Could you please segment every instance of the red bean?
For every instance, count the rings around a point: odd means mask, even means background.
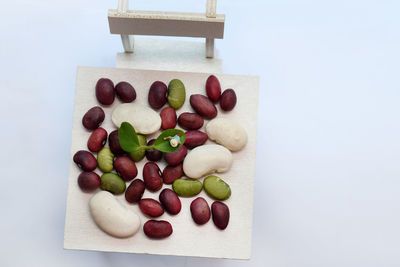
[[[202,225],[208,222],[210,218],[210,209],[207,202],[204,198],[200,197],[191,202],[190,209],[192,217],[196,224]]]
[[[220,99],[221,93],[221,87],[218,79],[214,75],[210,75],[207,80],[206,83],[206,92],[208,97],[211,101],[216,102]]]
[[[129,103],[135,100],[136,98],[136,92],[134,88],[130,83],[126,82],[122,81],[124,82],[120,82],[115,86],[115,90],[118,97],[121,101],[125,103]]]
[[[101,150],[101,149],[105,144],[107,140],[107,131],[104,129],[100,127],[93,131],[88,140],[87,145],[89,150],[93,152],[97,152]]]
[[[139,202],[139,207],[142,212],[143,213],[151,217],[157,217],[161,216],[164,212],[164,209],[162,205],[157,201],[153,199],[147,198],[143,199],[142,198]]]
[[[170,214],[175,215],[179,213],[181,209],[181,202],[179,198],[176,193],[173,190],[166,188],[164,189],[163,189],[159,196],[159,199],[166,211]]]
[[[137,176],[138,172],[135,162],[132,160],[127,156],[119,156],[114,162],[114,167],[120,176],[122,178],[126,181],[129,181],[133,179]]]
[[[161,128],[165,130],[175,128],[177,122],[177,118],[175,109],[171,107],[166,107],[160,112],[160,116],[162,120]]]
[[[162,157],[163,153],[160,151],[154,148],[151,150],[146,150],[145,154],[147,159],[150,161],[159,161]],[[154,144],[155,140],[154,138],[147,143],[147,146],[150,146]]]
[[[230,111],[235,107],[237,100],[236,94],[235,93],[233,89],[226,89],[223,93],[220,100],[220,106],[222,110],[226,111]]]
[[[110,149],[114,155],[121,155],[125,153],[125,152],[121,147],[119,142],[118,131],[119,130],[115,130],[111,132],[108,139]]]
[[[216,117],[217,115],[217,110],[215,106],[206,96],[198,94],[194,94],[190,96],[190,103],[192,107],[196,112],[198,114],[203,117],[207,119],[212,119]]]
[[[180,165],[172,166],[166,166],[163,171],[162,175],[163,181],[166,184],[171,184],[177,179],[181,178],[183,175],[183,164],[178,164]]]
[[[199,115],[195,113],[183,112],[185,113],[180,114],[179,119],[178,117],[178,122],[181,127],[188,130],[196,130],[202,127],[204,123],[204,119]]]
[[[96,85],[96,97],[99,103],[103,104],[104,105],[111,105],[114,101],[115,96],[114,91],[114,86],[113,82],[109,79],[105,78],[100,78],[102,79],[99,79]]]
[[[163,182],[161,175],[161,172],[158,166],[158,165],[153,162],[148,162],[144,165],[143,170],[143,178],[146,188],[151,191],[157,191],[162,188]]]
[[[165,153],[165,155],[164,157],[169,166],[170,165],[174,166],[179,164],[182,163],[187,154],[187,149],[184,145],[176,151],[175,152],[171,152]]]
[[[125,199],[130,203],[135,203],[139,202],[142,197],[145,190],[145,185],[143,181],[139,179],[134,179],[128,187],[125,192]]]
[[[82,172],[78,177],[78,184],[81,189],[82,190],[88,192],[93,191],[98,188],[99,188],[101,184],[101,180],[99,175],[94,172]]]
[[[219,229],[224,230],[227,226],[229,222],[230,213],[227,205],[219,201],[215,201],[212,205],[211,207],[212,217],[214,223]]]
[[[151,86],[149,90],[148,99],[148,101],[150,105],[153,109],[160,109],[167,101],[167,85],[164,83],[160,81],[155,81]]]
[[[205,133],[201,131],[196,130],[193,130],[185,132],[186,139],[184,144],[188,149],[192,149],[198,146],[200,146],[204,144],[207,140],[208,139],[208,135]]]
[[[158,239],[165,238],[169,236],[173,233],[172,225],[168,222],[163,220],[158,221],[154,220],[149,220],[144,224],[143,228],[144,232],[148,237]]]
[[[84,150],[79,150],[81,151],[76,152],[73,158],[73,161],[83,170],[87,172],[93,171],[97,166],[97,161],[93,154],[89,152]]]
[[[104,120],[105,118],[105,114],[102,108],[98,106],[95,106],[87,111],[83,117],[82,119],[82,123],[85,128],[89,130],[94,130],[98,128]]]

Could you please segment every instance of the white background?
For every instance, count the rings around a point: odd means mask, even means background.
[[[251,74],[261,76],[259,122],[252,260],[239,261],[62,250],[64,220],[76,69],[77,65],[114,67],[116,53],[122,50],[119,36],[109,35],[106,9],[116,7],[118,1],[53,1],[31,1],[15,0],[2,3],[0,10],[0,73],[1,103],[0,107],[2,151],[0,155],[1,168],[0,219],[0,266],[256,266],[363,266],[400,266],[400,260],[400,45],[400,5],[397,0],[273,1],[219,1],[217,11],[227,15],[224,39],[216,42],[223,62],[223,72],[231,74]],[[206,1],[138,0],[131,6],[137,9],[203,12]]]

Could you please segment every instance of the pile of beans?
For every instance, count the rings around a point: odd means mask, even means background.
[[[91,133],[87,143],[88,151],[82,150],[75,153],[73,160],[82,171],[78,178],[78,185],[84,192],[92,192],[99,188],[115,195],[124,194],[127,202],[138,204],[142,213],[149,217],[158,218],[166,212],[171,215],[175,215],[180,212],[182,205],[179,197],[192,197],[197,195],[204,189],[207,194],[216,201],[212,203],[211,208],[204,198],[198,197],[191,202],[190,209],[193,221],[198,225],[202,225],[208,222],[212,216],[215,226],[222,230],[226,228],[229,222],[229,207],[222,202],[230,197],[231,191],[229,185],[217,176],[209,176],[202,181],[184,178],[183,163],[188,151],[204,144],[208,139],[208,134],[199,130],[204,125],[204,121],[215,118],[218,112],[215,105],[218,101],[223,111],[231,111],[235,106],[237,101],[234,89],[227,89],[221,93],[221,86],[216,76],[210,75],[206,82],[206,95],[196,94],[191,95],[189,99],[191,106],[195,112],[183,112],[177,117],[176,110],[182,107],[186,98],[185,85],[178,79],[173,80],[167,85],[160,81],[156,81],[150,86],[148,94],[148,104],[156,111],[160,110],[161,126],[163,130],[176,128],[176,124],[185,129],[186,140],[183,146],[175,152],[163,153],[155,149],[147,151],[142,150],[126,153],[120,146],[118,135],[118,130],[114,129],[108,134],[107,130],[100,127],[105,118],[105,114],[101,106],[94,106],[86,112],[82,119],[82,125]],[[96,84],[95,93],[98,102],[104,106],[112,105],[116,96],[123,103],[133,102],[136,98],[136,92],[133,86],[127,82],[121,82],[116,85],[109,79],[101,77]],[[143,232],[150,238],[165,238],[173,233],[172,225],[168,221],[151,219],[143,225]],[[165,188],[160,192],[158,200],[150,198],[142,198],[144,191],[157,192],[162,188],[163,184],[172,185],[172,189]],[[144,166],[142,172],[143,180],[137,178],[138,172],[135,162],[141,161],[145,157],[148,161]],[[155,140],[147,140],[145,135],[138,135],[140,144],[152,145]],[[162,171],[157,164],[163,157],[167,165]],[[97,167],[104,173],[100,176],[94,171]],[[128,187],[125,182],[131,182]]]

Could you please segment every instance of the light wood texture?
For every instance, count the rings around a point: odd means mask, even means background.
[[[206,16],[209,18],[215,18],[216,16],[216,0],[207,0],[206,7]],[[209,58],[213,58],[214,56],[214,39],[212,38],[206,38],[206,57]]]
[[[216,4],[217,4],[216,0],[207,0],[206,5],[206,16],[209,18],[216,18]]]
[[[215,38],[223,38],[225,15],[217,15],[216,18],[207,18],[204,13],[192,13],[170,12],[146,11],[142,11],[130,10],[124,13],[119,13],[114,9],[110,9],[108,15],[110,33],[114,34],[147,35],[176,36]]]
[[[229,224],[226,230],[221,231],[216,228],[211,220],[203,226],[197,226],[193,221],[190,214],[190,204],[195,198],[181,198],[182,206],[181,212],[175,216],[171,216],[165,213],[158,219],[171,221],[174,233],[168,238],[161,240],[154,240],[147,238],[141,229],[134,237],[122,239],[112,237],[101,231],[91,218],[88,207],[88,202],[93,193],[82,193],[77,184],[77,178],[80,172],[77,166],[73,163],[72,158],[75,152],[81,149],[87,149],[86,145],[90,132],[84,129],[81,123],[82,117],[88,109],[98,104],[95,95],[95,84],[100,77],[108,77],[116,83],[120,81],[128,81],[133,85],[137,93],[136,102],[148,105],[147,100],[148,90],[152,82],[159,80],[167,83],[174,78],[182,79],[187,91],[187,98],[185,104],[177,113],[191,110],[189,102],[189,96],[194,93],[205,93],[205,82],[209,74],[203,73],[168,72],[143,70],[79,67],[77,74],[71,149],[64,242],[64,249],[92,250],[137,253],[243,259],[249,259],[251,254],[251,243],[253,212],[253,199],[257,126],[258,78],[250,76],[242,76],[217,74],[223,88],[234,88],[237,94],[238,100],[237,105],[234,110],[228,113],[222,112],[218,106],[219,117],[228,117],[241,123],[248,133],[249,140],[247,146],[241,151],[233,153],[234,161],[231,169],[227,172],[218,175],[231,186],[232,196],[224,202],[229,206],[231,215]],[[111,121],[111,112],[120,103],[117,98],[112,105],[104,108],[106,115],[105,120],[101,126],[109,132],[115,129]],[[142,224],[148,220],[140,211],[137,205],[129,205],[122,195],[117,198],[125,205],[140,215]],[[146,190],[144,197],[149,197],[157,199],[160,192],[152,193]],[[142,179],[142,170],[145,160],[137,164],[139,173],[138,178]],[[204,191],[198,195],[205,198],[210,206],[213,202]],[[161,162],[159,168],[164,169],[165,164]],[[170,185],[163,186],[171,189]]]
[[[175,71],[217,73],[222,73],[222,64],[221,60],[217,58],[218,54],[218,50],[216,48],[216,53],[214,58],[206,58],[205,55],[204,42],[197,40],[188,41],[171,39],[156,39],[138,36],[140,37],[135,37],[135,53],[118,53],[116,59],[116,68],[128,68],[154,70]]]
[[[121,39],[125,53],[133,53],[133,48],[134,50],[133,43],[133,36],[124,34],[121,34]],[[119,0],[118,3],[118,12],[121,13],[125,13],[129,8],[129,1],[127,0]]]

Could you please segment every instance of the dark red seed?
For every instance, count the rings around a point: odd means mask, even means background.
[[[120,82],[115,86],[115,90],[118,97],[121,101],[125,103],[129,103],[135,100],[136,98],[136,92],[134,88],[130,83],[126,82],[122,81],[124,82]]]
[[[182,163],[187,154],[187,149],[184,145],[176,151],[175,152],[171,152],[165,153],[165,155],[164,157],[168,165],[172,165],[173,166]]]
[[[192,201],[192,202],[190,206],[190,209],[192,217],[196,224],[202,225],[208,222],[210,218],[210,209],[207,202],[204,198],[200,197],[199,197]]]
[[[95,106],[87,111],[83,117],[82,119],[82,123],[85,128],[89,130],[94,130],[98,128],[104,120],[105,118],[105,114],[102,108],[98,106]]]
[[[227,205],[219,201],[215,201],[212,205],[211,208],[212,216],[214,224],[220,229],[223,230],[226,228],[229,222],[230,213]]]
[[[161,216],[164,212],[164,209],[162,205],[157,201],[153,199],[147,198],[143,199],[142,198],[139,202],[139,207],[142,212],[143,213],[151,217],[157,217]]]
[[[163,181],[166,184],[171,184],[177,179],[181,178],[183,175],[183,164],[178,164],[180,165],[172,166],[166,166],[163,171],[162,175]]]
[[[159,199],[166,211],[170,214],[175,215],[179,213],[181,209],[181,202],[179,198],[176,193],[173,190],[166,188],[162,190],[159,196]]]
[[[122,179],[123,178],[125,181],[129,181],[133,179],[137,176],[138,172],[135,162],[127,156],[119,156],[114,162],[114,167]]]
[[[102,79],[99,79],[96,85],[96,97],[99,102],[100,103],[104,105],[111,105],[114,101],[115,96],[114,91],[114,86],[113,82],[109,79],[105,78],[100,78]]]
[[[73,158],[73,160],[78,166],[79,167],[86,172],[89,172],[94,170],[97,166],[97,161],[93,154],[89,152],[84,150],[79,150],[81,151],[76,152]]]
[[[220,99],[221,93],[221,87],[218,79],[214,75],[210,75],[207,80],[206,83],[206,92],[208,97],[211,101],[216,102]]]
[[[190,96],[190,104],[197,114],[207,119],[212,119],[216,117],[217,115],[217,110],[215,106],[211,101],[210,99],[203,95],[198,94],[194,94]]]
[[[100,187],[101,183],[101,180],[99,175],[94,172],[82,172],[78,177],[78,184],[81,189],[82,190],[88,192],[92,191]]]
[[[149,90],[148,99],[148,101],[150,105],[153,109],[160,109],[167,101],[167,85],[164,83],[160,81],[155,81],[151,86]]]
[[[145,190],[145,185],[143,181],[139,179],[134,179],[128,187],[125,192],[125,199],[130,203],[135,203],[139,202],[143,195]]]
[[[173,233],[172,225],[168,222],[163,220],[158,221],[156,220],[149,220],[144,224],[143,228],[144,232],[147,236],[151,238],[158,239],[165,238],[169,236]]]
[[[201,131],[196,130],[193,130],[185,132],[185,135],[186,139],[184,144],[188,149],[192,149],[198,146],[200,146],[204,144],[207,140],[208,139],[208,135],[205,133]]]
[[[161,128],[165,130],[175,128],[177,122],[177,118],[175,109],[171,107],[166,107],[160,112],[160,116],[162,120]]]
[[[148,162],[144,165],[143,170],[143,178],[146,188],[151,191],[156,191],[160,190],[163,184],[163,180],[161,176],[161,172],[157,164],[153,162]]]
[[[223,93],[220,100],[220,106],[222,110],[226,111],[230,111],[235,107],[237,100],[236,94],[235,93],[233,89],[226,89]]]
[[[154,148],[150,150],[146,150],[145,154],[147,159],[150,161],[154,161],[154,162],[158,161],[162,158],[163,154],[162,152]],[[150,146],[154,144],[155,140],[154,138],[147,143],[147,146]]]
[[[100,151],[105,144],[107,140],[107,131],[104,129],[100,127],[93,131],[88,140],[88,141],[87,145],[89,150],[93,152],[97,152]]]
[[[185,113],[180,114],[180,115],[178,119],[178,124],[183,128],[189,130],[196,130],[202,127],[204,123],[204,119],[199,115],[195,113],[183,112]]]
[[[125,152],[121,147],[119,142],[118,131],[119,130],[115,130],[111,132],[108,139],[110,149],[114,155],[121,155],[125,153]]]

